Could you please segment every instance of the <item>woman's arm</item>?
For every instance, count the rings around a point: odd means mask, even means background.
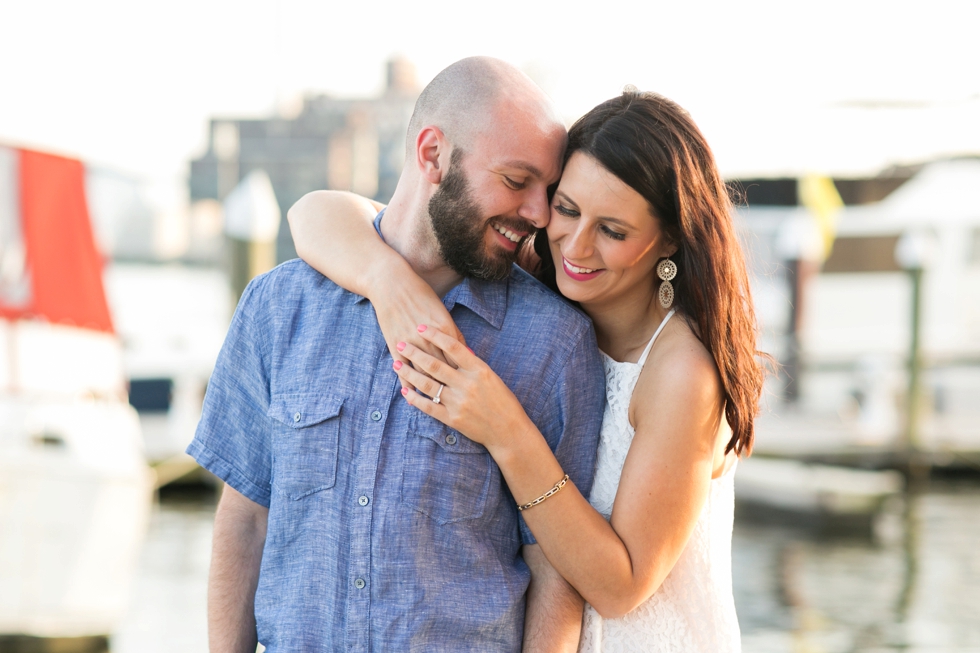
[[[679,332],[673,339],[664,332],[634,391],[636,433],[626,459],[610,523],[595,511],[572,483],[543,503],[522,513],[545,555],[559,573],[604,617],[622,617],[651,596],[660,586],[683,551],[707,497],[722,423],[721,385],[711,357],[693,338]],[[441,404],[435,404],[416,392],[402,391],[409,403],[486,446],[498,464],[517,502],[528,502],[547,492],[564,474],[560,464],[515,397],[485,364],[440,332],[427,328],[422,336],[441,346],[460,366],[454,370],[406,344],[403,353],[416,367],[401,366],[398,374],[430,396],[444,383]],[[433,378],[421,377],[418,368]]]
[[[385,206],[352,193],[337,191],[314,191],[303,196],[287,211],[287,218],[297,253],[303,260],[342,287],[352,292],[368,297],[380,288],[379,277],[388,271],[402,271],[410,266],[395,251],[385,245],[377,235],[373,225],[374,217]]]
[[[420,278],[403,258],[380,239],[373,225],[374,218],[384,205],[351,193],[339,191],[315,191],[305,195],[288,210],[287,217],[298,255],[312,267],[343,288],[366,297],[372,302],[390,352],[395,360],[404,360],[395,347],[396,341],[405,340],[444,360],[440,351],[418,336],[415,326],[420,323],[432,324],[463,341],[462,336],[440,299],[429,285]]]

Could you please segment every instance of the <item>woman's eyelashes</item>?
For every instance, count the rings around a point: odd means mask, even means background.
[[[576,218],[580,215],[579,212],[571,208],[565,206],[560,203],[556,203],[554,206],[555,211],[562,215],[566,217]]]
[[[560,203],[556,203],[554,206],[554,210],[560,215],[571,218],[576,218],[580,216],[579,212]],[[625,240],[626,234],[616,231],[604,224],[599,227],[601,232],[608,237],[615,240],[620,241]]]
[[[606,225],[602,225],[600,228],[607,236],[615,240],[621,241],[625,239],[626,235],[622,233],[613,230]]]

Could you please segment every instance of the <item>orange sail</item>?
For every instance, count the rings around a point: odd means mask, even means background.
[[[16,302],[5,301],[0,293],[0,317],[11,319],[31,318],[110,333],[114,332],[102,279],[103,260],[96,245],[85,192],[85,169],[80,161],[28,150],[15,150],[17,163],[10,172],[20,179],[11,185],[19,190],[19,231],[25,254],[22,274],[28,285],[27,296]]]

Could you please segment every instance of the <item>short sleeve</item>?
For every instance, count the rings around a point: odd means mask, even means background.
[[[594,475],[601,423],[605,404],[605,374],[591,323],[587,329],[582,328],[578,339],[574,340],[564,364],[560,365],[548,401],[544,403],[548,410],[537,425],[569,478],[587,499],[590,494]],[[521,540],[524,545],[536,544],[536,540],[522,517],[519,517]]]
[[[255,503],[268,508],[271,494],[271,432],[267,415],[270,401],[270,363],[274,330],[274,302],[269,300],[275,294],[271,291],[274,275],[266,274],[254,279],[245,290],[236,310],[207,388],[201,418],[194,437],[187,451],[199,464]]]

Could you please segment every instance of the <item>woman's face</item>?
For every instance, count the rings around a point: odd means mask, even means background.
[[[656,292],[654,268],[658,260],[676,251],[667,240],[657,219],[652,216],[646,199],[586,153],[575,152],[567,163],[551,204],[551,218],[547,230],[551,251],[556,267],[557,285],[564,296],[585,306],[603,304],[623,297]]]

